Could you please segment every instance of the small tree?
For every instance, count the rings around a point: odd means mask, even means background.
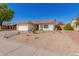
[[[54,31],[58,31],[57,25],[55,25],[54,30]]]
[[[79,26],[79,22],[76,22],[76,25]]]
[[[70,24],[66,24],[68,25],[65,25],[64,29],[67,30],[73,30],[73,29]]]
[[[37,34],[37,31],[36,33],[37,29],[35,28],[33,28],[32,31],[34,34]]]
[[[3,21],[10,21],[13,17],[14,12],[9,8],[6,4],[0,3],[0,24],[2,28],[2,25]]]

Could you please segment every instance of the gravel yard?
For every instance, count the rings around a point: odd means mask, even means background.
[[[77,55],[75,54],[79,52],[79,44],[76,43],[77,38],[76,40],[74,40],[71,38],[73,37],[69,35],[71,34],[67,32],[58,33],[60,32],[41,32],[37,34],[33,34],[32,32],[28,33],[30,32],[25,32],[19,33],[16,31],[0,31],[0,55],[13,56],[51,56],[58,55],[63,56],[68,55],[66,56],[71,55]],[[7,38],[4,37],[5,35],[9,35],[7,36],[11,35],[11,37]],[[75,34],[76,36],[76,33]]]

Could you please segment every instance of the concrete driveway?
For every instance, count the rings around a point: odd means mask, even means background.
[[[14,42],[6,40],[0,40],[0,55],[3,56],[31,56],[36,55],[34,56],[39,55],[43,55],[41,56],[46,55],[44,56],[48,55],[51,56],[52,55],[56,55],[54,54],[48,50],[41,48],[40,49],[35,47],[32,45],[27,45],[22,43]]]

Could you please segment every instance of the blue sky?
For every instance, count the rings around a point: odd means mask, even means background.
[[[79,15],[79,4],[75,3],[76,4],[72,3],[73,4],[69,3],[9,3],[11,4],[7,4],[9,8],[11,8],[14,12],[14,19],[13,17],[12,22],[23,22],[31,20],[37,20],[50,19],[57,19],[55,20],[59,21],[66,23],[69,23],[72,19],[78,15]]]

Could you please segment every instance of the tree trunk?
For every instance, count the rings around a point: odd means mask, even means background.
[[[0,22],[0,26],[1,28],[0,29],[2,29],[2,25],[3,21]]]

